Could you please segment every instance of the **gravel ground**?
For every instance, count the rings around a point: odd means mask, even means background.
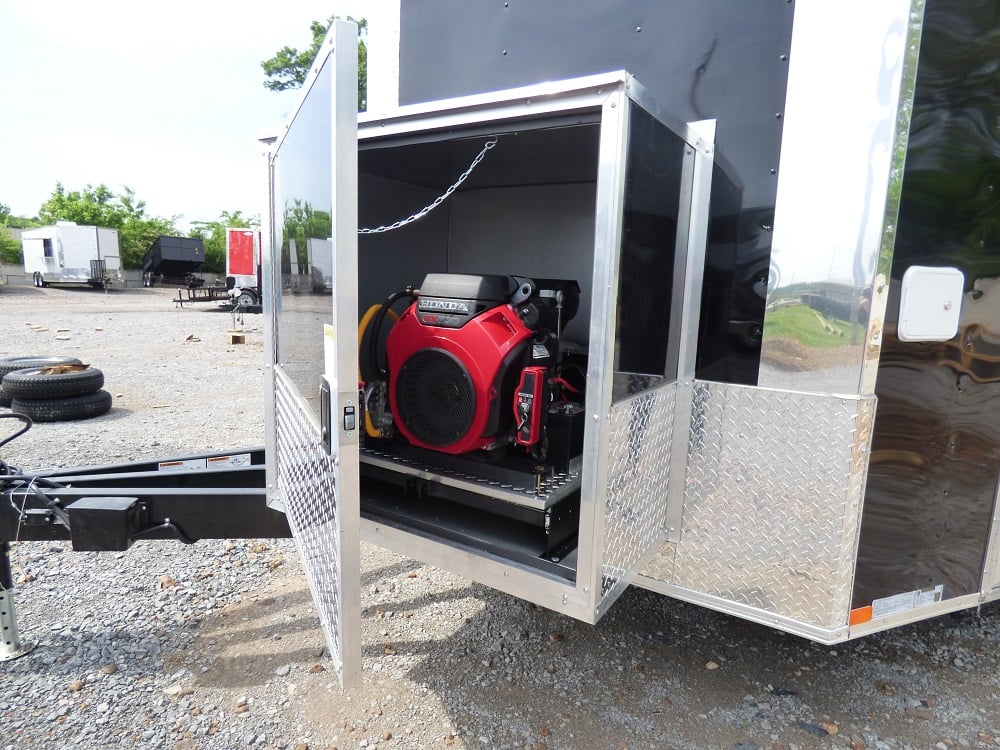
[[[126,553],[74,553],[63,543],[15,543],[12,555],[21,639],[38,645],[27,657],[0,665],[0,748],[171,748],[175,750],[405,748],[881,748],[998,747],[1000,734],[1000,612],[997,603],[830,648],[643,591],[629,591],[600,625],[590,627],[371,546],[362,547],[364,687],[345,693],[337,688],[291,540],[233,540],[197,543],[139,542]],[[82,422],[40,425],[3,449],[3,459],[25,468],[101,463],[263,443],[260,315],[245,318],[246,345],[226,346],[233,318],[203,305],[175,308],[170,290],[88,291],[2,287],[0,291],[0,356],[47,354],[75,355],[104,370],[115,407],[105,416]]]

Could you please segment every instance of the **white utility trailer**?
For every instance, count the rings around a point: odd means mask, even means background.
[[[59,221],[52,225],[23,231],[21,237],[25,273],[31,275],[34,286],[41,287],[57,284],[85,284],[102,289],[113,282],[122,282],[122,272],[118,229],[86,225],[79,225],[74,222]]]
[[[628,585],[637,585],[830,644],[1000,597],[1000,430],[1000,248],[995,5],[947,0],[863,2],[611,2],[583,11],[576,2],[467,4],[403,1],[389,54],[373,42],[368,69],[390,69],[392,88],[368,94],[384,110],[356,118],[355,27],[335,23],[285,129],[268,147],[264,283],[269,362],[267,480],[270,503],[287,511],[334,658],[350,682],[360,665],[359,540],[370,541],[590,623],[600,619]],[[289,293],[288,218],[300,208],[332,216],[333,299]]]

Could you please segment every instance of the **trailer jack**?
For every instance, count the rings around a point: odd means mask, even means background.
[[[33,645],[21,643],[17,624],[13,593],[13,584],[9,553],[9,543],[4,541],[0,543],[0,662],[11,661],[32,651]]]

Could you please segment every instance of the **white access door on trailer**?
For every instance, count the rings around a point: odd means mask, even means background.
[[[360,678],[360,573],[356,351],[357,295],[327,295],[301,294],[289,284],[293,268],[292,252],[306,248],[308,238],[334,239],[338,248],[338,272],[349,289],[352,273],[356,280],[357,28],[352,22],[334,22],[308,77],[296,110],[267,155],[269,175],[269,210],[265,212],[265,234],[270,251],[264,255],[264,297],[272,303],[264,321],[270,357],[267,420],[267,477],[269,504],[285,508],[303,560],[309,582],[331,655],[345,687]]]

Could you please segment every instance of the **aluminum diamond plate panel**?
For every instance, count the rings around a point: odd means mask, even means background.
[[[668,582],[815,627],[830,629],[845,626],[849,611],[863,488],[875,399],[808,394],[699,382],[695,389],[681,540],[674,549],[672,576]],[[651,565],[646,574],[662,575],[670,565]],[[661,562],[667,562],[671,556],[660,554]]]
[[[609,441],[610,451],[606,500],[602,579],[602,596],[614,600],[628,584],[630,575],[648,551],[658,546],[664,532],[674,413],[677,387],[675,382],[653,390],[645,391],[614,404],[611,409]]]
[[[318,428],[302,405],[296,399],[291,388],[280,374],[275,377],[277,460],[278,491],[284,502],[290,526],[297,544],[331,657],[340,672],[343,662],[339,635],[342,619],[339,592],[339,517],[332,459],[323,446]]]

